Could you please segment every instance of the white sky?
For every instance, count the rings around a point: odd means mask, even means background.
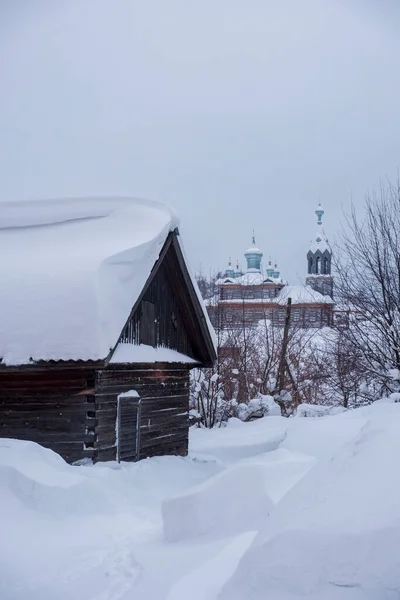
[[[305,255],[316,228],[313,212],[319,198],[324,205],[326,230],[334,237],[343,206],[348,208],[351,198],[360,206],[365,192],[379,183],[379,177],[395,177],[400,161],[400,0],[120,0],[0,0],[0,198],[5,199],[116,194],[140,196],[168,202],[181,215],[181,231],[193,268],[224,268],[230,254],[244,263],[243,252],[249,244],[254,226],[258,245],[278,262],[284,277],[293,280],[306,269]]]

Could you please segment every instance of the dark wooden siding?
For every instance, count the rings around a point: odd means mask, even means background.
[[[192,346],[189,339],[188,330],[185,324],[180,306],[179,292],[174,291],[170,281],[171,277],[166,266],[163,262],[159,267],[156,274],[145,293],[140,304],[127,323],[120,338],[122,342],[160,346],[171,348],[194,358]]]
[[[123,392],[134,390],[139,394],[141,401],[140,420],[140,447],[139,458],[167,454],[186,455],[188,450],[189,370],[181,365],[160,365],[158,369],[151,365],[113,366],[98,372],[96,382],[96,439],[95,443],[96,453],[95,460],[111,460],[116,458],[116,437],[117,397]]]
[[[0,436],[34,441],[57,452],[69,463],[93,454],[94,418],[94,384],[95,376],[93,369],[45,369],[37,370],[28,369],[19,371],[0,371]]]

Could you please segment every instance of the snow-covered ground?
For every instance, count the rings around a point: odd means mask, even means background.
[[[248,424],[233,419],[225,429],[191,431],[190,458],[166,457],[148,459],[135,464],[108,463],[71,467],[55,454],[35,444],[13,440],[0,440],[0,600],[164,600],[292,600],[306,597],[326,600],[391,599],[400,598],[400,481],[398,464],[400,453],[400,403],[379,403],[356,411],[316,418],[294,418],[268,417]]]

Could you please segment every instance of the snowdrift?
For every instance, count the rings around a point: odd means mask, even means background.
[[[317,418],[295,418],[269,417],[245,424],[235,419],[223,430],[193,432],[191,449],[203,450],[203,458],[159,457],[134,463],[112,463],[71,467],[53,452],[28,441],[0,440],[0,504],[2,508],[0,546],[0,600],[25,600],[31,598],[66,600],[84,595],[94,600],[122,599],[131,597],[182,600],[192,596],[199,600],[264,600],[296,600],[304,597],[325,600],[376,600],[398,598],[400,591],[400,481],[397,474],[400,445],[400,403],[390,401],[336,415]]]
[[[261,465],[250,464],[234,466],[209,480],[204,483],[199,487],[186,494],[164,502],[162,506],[164,533],[165,539],[171,542],[207,534],[224,537],[237,533],[253,530],[257,530],[259,521],[267,516],[273,505],[266,492],[263,479],[263,470]]]
[[[398,476],[398,458],[400,450],[400,407],[395,404],[382,404],[319,420],[338,430],[346,423],[365,420],[360,432],[329,460],[322,461],[303,478],[277,505],[265,522],[262,530],[240,563],[238,569],[221,594],[219,600],[260,600],[269,597],[279,600],[292,600],[303,597],[325,599],[361,599],[394,598],[400,595],[400,480]]]
[[[165,497],[185,492],[190,485],[197,485],[220,469],[215,461],[207,463],[179,457],[158,457],[136,463],[108,463],[78,467],[67,464],[59,455],[32,442],[9,439],[0,439],[0,529],[0,600],[24,600],[28,598],[44,600],[67,600],[84,595],[89,598],[105,599],[122,597],[122,591],[129,589],[136,581],[141,571],[131,545],[161,525],[160,504]]]
[[[189,453],[194,456],[213,456],[226,463],[274,450],[279,447],[286,435],[287,419],[268,417],[268,426],[266,426],[265,419],[249,424],[244,423],[238,419],[230,419],[226,427],[214,429],[194,429],[191,433]],[[251,426],[251,437],[244,432],[249,431]]]
[[[265,520],[275,504],[316,463],[314,458],[280,449],[243,461],[230,467],[183,495],[164,501],[162,508],[164,535],[166,540],[174,542],[207,534],[218,537],[226,537],[248,531],[258,531],[260,523]]]
[[[299,418],[300,417],[315,418],[332,415],[340,414],[346,410],[342,407],[334,407],[322,405],[312,404],[303,403],[298,406],[295,412],[295,417]]]

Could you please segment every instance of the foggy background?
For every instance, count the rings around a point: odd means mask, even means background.
[[[348,210],[351,200],[361,208],[365,192],[379,184],[379,177],[396,178],[400,159],[400,1],[394,0],[55,0],[0,0],[0,200],[93,195],[134,195],[166,202],[178,211],[184,243],[193,269],[207,272],[226,267],[229,254],[244,266],[243,252],[250,243],[253,227],[265,261],[270,253],[277,261],[284,278],[293,281],[306,270],[306,252],[316,229],[315,207],[320,199],[325,209],[324,227],[332,240],[335,236],[343,208]]]

